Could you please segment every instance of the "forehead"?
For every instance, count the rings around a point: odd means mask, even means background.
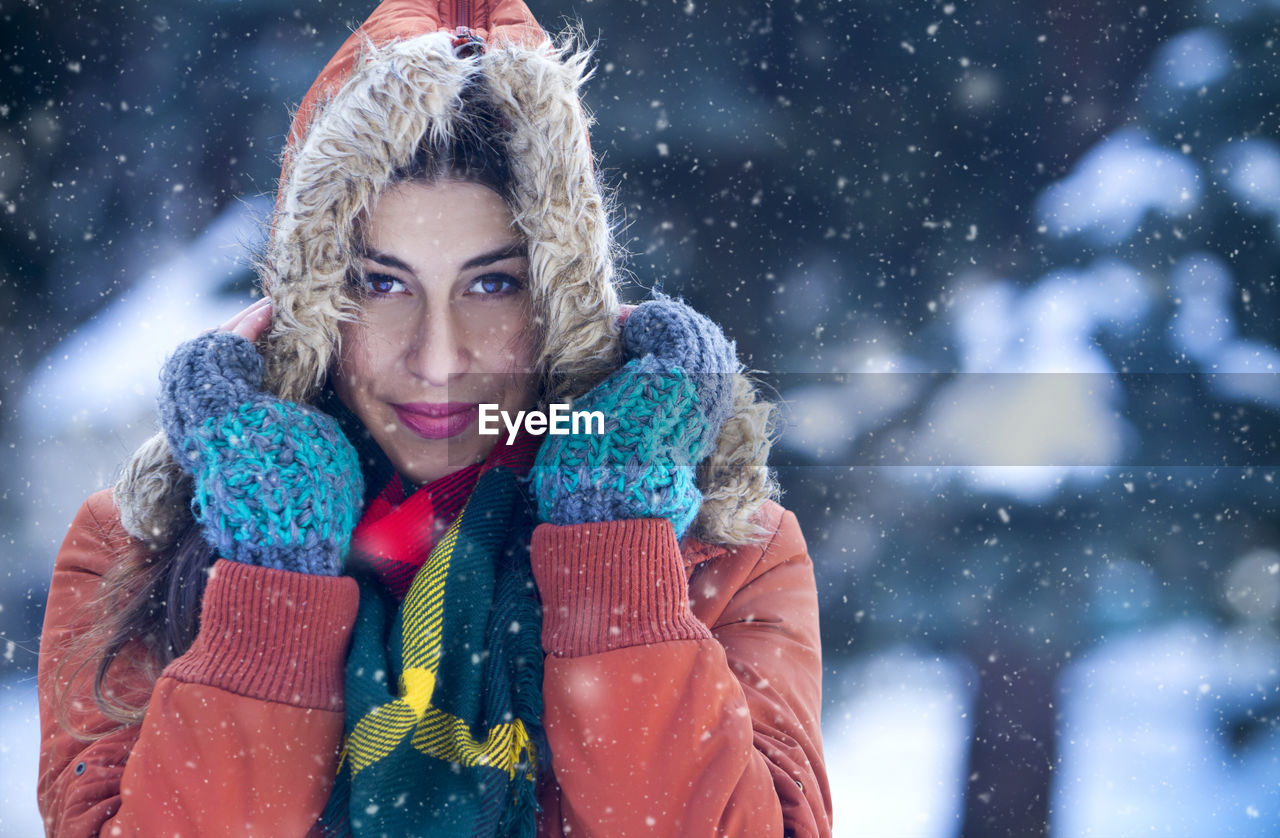
[[[433,182],[409,182],[397,184],[384,191],[373,207],[366,232],[367,243],[376,250],[445,251],[449,252],[502,244],[515,238],[513,213],[501,196],[487,186],[470,182],[448,180]]]

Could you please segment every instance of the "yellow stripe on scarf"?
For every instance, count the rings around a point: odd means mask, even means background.
[[[466,508],[457,516],[444,536],[431,552],[426,566],[417,574],[405,600],[404,607],[403,634],[405,638],[402,654],[405,668],[419,668],[428,670],[434,675],[438,667],[441,651],[445,584],[463,518],[466,513]]]
[[[534,746],[521,720],[495,725],[482,744],[473,738],[466,722],[431,705],[441,653],[444,588],[461,523],[466,513],[464,508],[432,552],[425,567],[418,573],[405,599],[403,629],[405,640],[403,647],[404,670],[400,680],[400,697],[367,713],[357,722],[344,746],[339,766],[350,758],[353,776],[391,753],[411,733],[413,747],[425,754],[467,766],[482,765],[503,769],[513,779],[522,755],[527,751],[531,765]]]
[[[466,723],[456,717],[431,707],[413,735],[412,745],[424,754],[468,766],[478,765],[491,766],[505,771],[513,779],[523,751],[530,754],[528,762],[531,766],[534,747],[521,719],[492,727],[485,742],[481,743],[473,738]]]
[[[395,701],[374,709],[359,720],[344,748],[343,759],[351,758],[353,775],[386,756],[417,727],[427,713],[435,684],[435,673],[416,668],[405,670],[401,678],[401,697]]]

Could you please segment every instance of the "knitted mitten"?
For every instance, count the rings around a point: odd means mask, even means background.
[[[651,517],[670,518],[677,537],[682,537],[696,516],[703,498],[695,483],[694,467],[712,452],[720,429],[731,408],[732,374],[738,371],[735,347],[713,322],[683,303],[664,297],[637,306],[625,320],[622,337],[625,365],[573,404],[573,411],[601,411],[604,415],[604,434],[551,435],[544,441],[530,476],[542,521],[563,524]]]
[[[276,398],[261,391],[265,362],[249,340],[226,331],[207,334],[182,344],[161,370],[160,423],[178,463],[194,477],[195,487],[192,508],[206,538],[221,557],[254,565],[321,575],[340,575],[343,559],[361,507],[362,479],[357,456],[333,419],[312,409]]]

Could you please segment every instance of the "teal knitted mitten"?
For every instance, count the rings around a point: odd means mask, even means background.
[[[357,455],[332,418],[318,411],[261,392],[264,363],[254,346],[246,338],[226,332],[213,332],[182,344],[161,370],[160,421],[176,460],[194,477],[193,511],[206,539],[222,558],[267,567],[324,575],[339,575],[362,502],[362,478]]]
[[[731,375],[739,370],[734,347],[712,321],[681,302],[663,297],[636,307],[623,326],[624,366],[573,404],[573,411],[601,411],[604,416],[604,434],[549,435],[541,447],[531,475],[540,520],[558,525],[652,517],[669,518],[678,538],[683,536],[697,515],[703,498],[695,483],[695,467],[710,454],[730,409]]]

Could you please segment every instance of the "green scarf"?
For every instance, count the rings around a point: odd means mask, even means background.
[[[346,669],[346,726],[338,777],[320,823],[328,835],[501,836],[533,837],[536,831],[535,775],[548,756],[542,726],[542,680],[541,617],[527,548],[535,521],[529,500],[511,469],[500,467],[484,471],[462,510],[418,573],[399,607],[376,576],[354,555],[347,566],[360,585],[360,602]]]

